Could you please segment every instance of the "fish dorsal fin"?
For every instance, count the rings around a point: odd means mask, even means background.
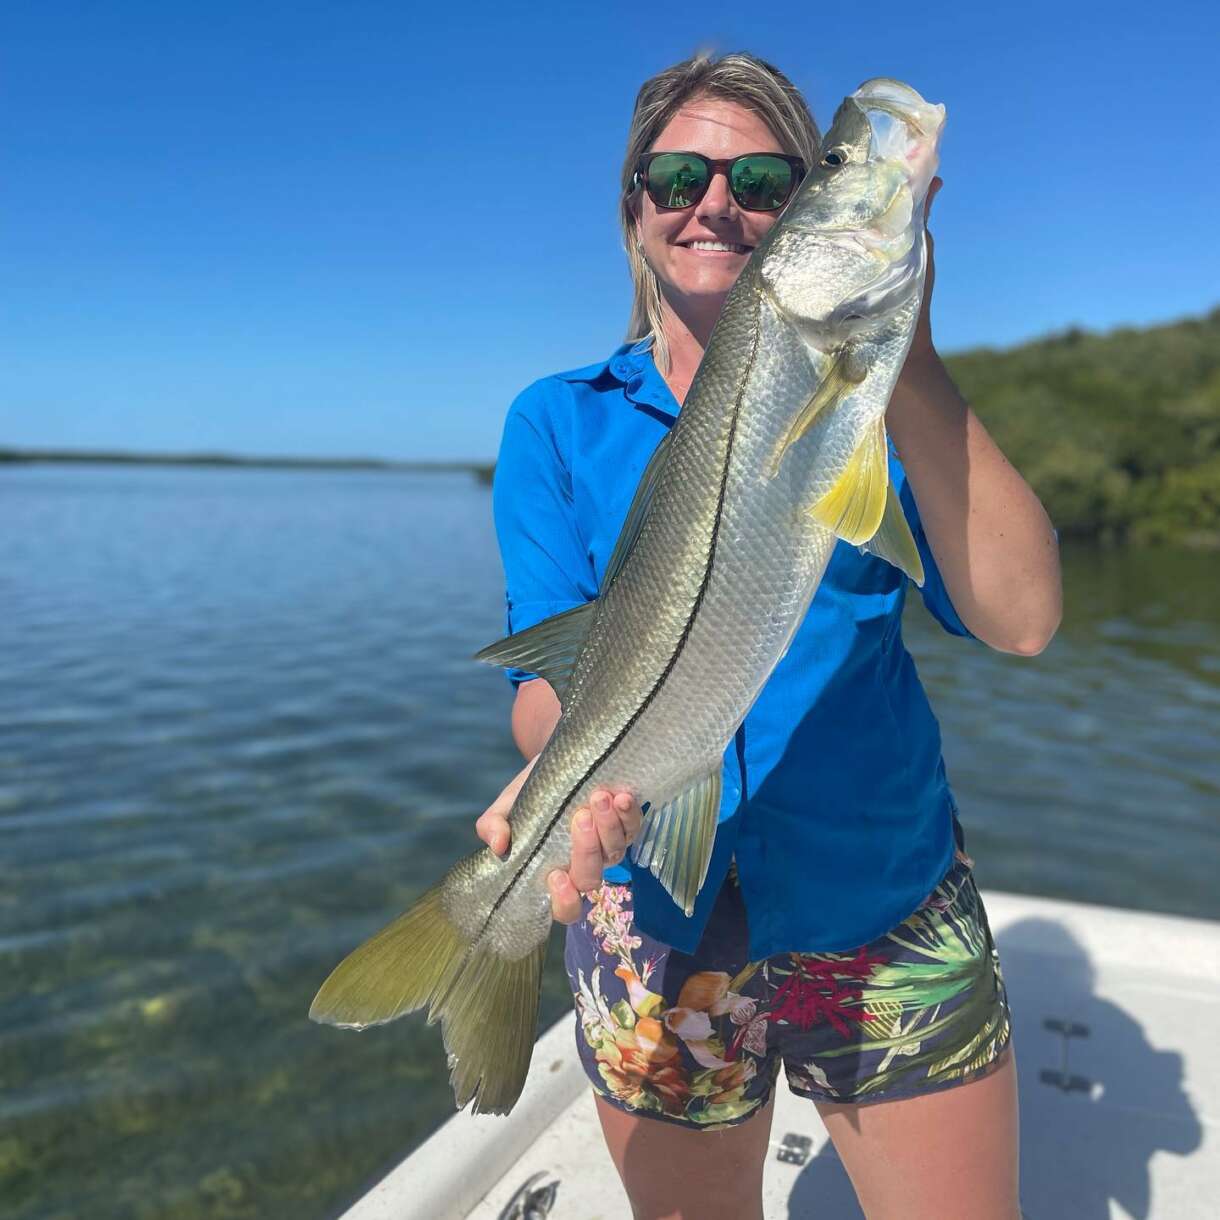
[[[767,470],[768,477],[773,478],[777,475],[783,458],[789,448],[804,436],[824,411],[838,404],[847,394],[864,380],[868,371],[856,355],[854,348],[849,343],[836,353],[826,374],[804,407],[795,419],[783,441],[777,448]]]
[[[645,819],[641,836],[632,848],[632,858],[639,866],[648,868],[688,917],[693,913],[696,896],[706,878],[714,841],[721,799],[722,781],[719,763],[714,771],[698,780],[666,805],[650,811]]]
[[[486,647],[474,655],[476,660],[504,667],[518,667],[542,676],[554,689],[562,704],[565,699],[575,661],[584,643],[597,605],[595,600],[564,611]]]
[[[539,674],[553,687],[562,704],[565,700],[575,662],[587,636],[597,604],[596,600],[559,613],[529,628],[498,641],[475,654],[475,659],[504,667],[517,667]],[[607,564],[599,593],[604,594],[617,577],[633,548],[650,508],[671,432],[658,444],[643,471],[620,533]]]
[[[861,545],[873,537],[881,523],[885,509],[888,485],[888,464],[884,417],[880,417],[874,425],[869,426],[835,485],[808,510],[818,523],[852,544]]]
[[[672,432],[663,437],[644,468],[616,543],[606,566],[599,592],[604,594],[619,574],[639,535],[650,508]]]
[[[873,554],[899,568],[918,586],[923,587],[925,575],[921,558],[894,485],[889,482],[885,507],[881,523],[873,537],[860,547],[861,552]]]

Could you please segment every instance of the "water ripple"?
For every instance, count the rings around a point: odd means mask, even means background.
[[[309,1024],[305,1015],[316,987],[345,952],[407,905],[447,864],[476,845],[471,821],[520,764],[508,732],[509,685],[469,657],[500,634],[504,607],[487,493],[465,476],[46,467],[0,471],[6,529],[0,536],[6,599],[0,630],[0,965],[0,1171],[12,1175],[14,1220],[57,1215],[134,1216],[154,1196],[168,1215],[334,1215],[353,1192],[451,1109],[437,1033],[415,1020],[358,1039]],[[1220,840],[1220,645],[1211,562],[1202,556],[1081,552],[1066,555],[1067,619],[1042,657],[1010,658],[940,632],[913,595],[904,630],[942,725],[946,760],[982,885],[1220,918],[1215,844]],[[555,959],[545,981],[548,1016],[570,1002]]]

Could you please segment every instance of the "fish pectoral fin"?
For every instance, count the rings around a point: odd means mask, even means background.
[[[887,448],[884,417],[880,417],[874,425],[869,427],[834,486],[811,507],[810,514],[818,523],[852,544],[861,545],[872,538],[881,524],[885,509],[889,482]]]
[[[474,655],[476,660],[505,667],[517,667],[540,675],[551,685],[562,703],[565,698],[574,665],[588,633],[597,603],[593,601],[566,610],[484,648]]]
[[[616,578],[633,549],[649,511],[672,433],[667,433],[658,444],[642,473],[622,527],[606,567],[599,592],[603,595]]]
[[[853,347],[849,344],[839,350],[822,381],[794,420],[781,444],[777,448],[766,470],[768,479],[777,475],[784,456],[791,447],[804,436],[826,409],[831,408],[864,380],[868,370],[858,358]]]
[[[636,864],[649,869],[688,917],[693,913],[696,896],[706,879],[718,820],[722,788],[722,773],[718,762],[716,770],[694,783],[671,802],[649,812],[644,821],[642,835],[632,848],[632,857]]]
[[[885,507],[881,523],[873,537],[859,547],[862,552],[873,554],[899,568],[918,586],[923,587],[925,575],[921,558],[901,504],[900,498],[891,482],[888,487]]]

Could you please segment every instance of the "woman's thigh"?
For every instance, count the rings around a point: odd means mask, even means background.
[[[597,1106],[606,1144],[631,1201],[636,1220],[762,1220],[762,1178],[774,1107],[771,1101],[743,1123],[714,1130],[700,1130],[629,1113],[597,1097]]]
[[[818,1102],[817,1107],[869,1220],[1019,1220],[1018,1185],[1018,1103],[1014,1048],[1010,1041],[1001,1065],[985,1076],[953,1088],[907,1099],[861,1105]]]

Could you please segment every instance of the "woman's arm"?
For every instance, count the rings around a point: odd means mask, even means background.
[[[958,616],[975,636],[997,650],[1024,655],[1041,653],[1053,636],[1063,615],[1058,543],[1042,503],[1000,450],[957,389],[934,348],[930,330],[930,303],[934,271],[929,233],[927,282],[922,312],[911,349],[887,410],[887,425],[910,482],[927,538]],[[940,179],[936,179],[928,200],[929,209]]]
[[[547,681],[539,679],[521,683],[515,695],[511,716],[513,738],[522,755],[528,760],[535,758],[541,751],[552,734],[561,714],[560,702],[553,689]]]

